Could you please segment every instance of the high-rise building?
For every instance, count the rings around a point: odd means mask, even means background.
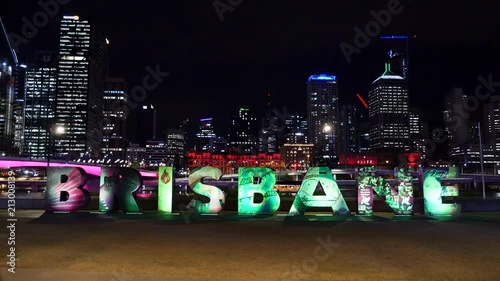
[[[127,100],[127,82],[122,78],[109,78],[107,81],[104,96],[104,114],[105,122],[103,130],[103,144],[102,151],[104,155],[112,155],[115,157],[124,159],[126,155],[126,149],[128,145],[128,140],[126,139],[127,105],[128,101]]]
[[[177,169],[186,169],[186,160],[185,139],[185,135],[183,130],[179,128],[180,129],[170,129],[166,131],[166,165],[175,167]]]
[[[216,154],[226,154],[228,151],[228,142],[226,138],[222,137],[216,137],[216,138],[213,143],[213,153]]]
[[[132,164],[137,164],[142,167],[144,167],[146,158],[146,148],[142,147],[138,144],[130,144],[128,148],[127,149],[127,157],[128,161]]]
[[[213,143],[216,137],[212,123],[213,125],[213,119],[211,118],[205,118],[200,120],[200,124],[199,131],[196,136],[197,136],[197,141],[196,150],[198,151],[202,151],[213,152]]]
[[[307,144],[308,142],[307,120],[303,117],[299,115],[288,115],[286,121],[286,144]]]
[[[369,115],[369,111],[363,109],[359,111],[358,120],[359,128],[358,126],[359,134],[359,153],[366,153],[370,151],[370,128]]]
[[[57,52],[37,52],[34,66],[27,69],[26,93],[24,135],[24,155],[34,159],[43,159],[47,157],[49,153],[50,127],[55,117],[55,103],[57,91]]]
[[[477,123],[470,118],[464,118],[461,116],[461,112],[457,112],[457,108],[463,107],[466,102],[467,96],[462,88],[453,88],[447,96],[445,96],[445,108],[443,117],[445,122],[445,132],[447,133],[449,154],[450,158],[455,162],[459,164],[472,164],[479,161],[479,139]]]
[[[228,148],[230,151],[242,154],[254,154],[258,152],[259,148],[259,116],[258,112],[250,109],[246,107],[242,107],[236,112],[232,115],[231,122],[229,132],[228,144]]]
[[[316,162],[327,164],[333,164],[334,159],[338,158],[339,138],[339,97],[337,76],[319,75],[314,75],[309,78],[307,84],[307,102],[308,124],[308,130],[309,142],[315,145],[315,152]]]
[[[343,105],[341,109],[339,125],[340,129],[340,137],[339,135],[340,143],[340,153],[343,154],[355,153],[359,152],[360,144],[360,139],[358,119],[358,109],[353,105]]]
[[[410,137],[412,144],[411,150],[415,152],[425,152],[426,147],[425,146],[424,129],[424,125],[422,121],[422,117],[420,108],[412,107],[409,114],[410,130]]]
[[[22,154],[24,147],[25,111],[26,89],[26,75],[27,67],[24,65],[16,65],[14,68],[14,97],[13,125],[14,135],[13,142],[14,146],[19,152],[19,154]]]
[[[14,149],[13,142],[13,131],[14,105],[15,96],[14,93],[14,84],[13,67],[9,65],[5,62],[0,64],[0,151],[0,155],[9,154],[13,154]]]
[[[484,139],[486,144],[494,148],[498,155],[500,156],[500,100],[498,101],[489,103],[484,106],[484,128],[485,134]]]
[[[145,163],[147,167],[153,167],[166,166],[167,161],[167,157],[166,144],[165,140],[159,140],[151,139],[146,141],[146,154]]]
[[[369,103],[370,133],[371,150],[378,152],[387,152],[391,153],[406,152],[410,150],[410,146],[409,101],[407,83],[402,77],[391,72],[390,64],[386,64],[384,73],[372,83],[372,87],[369,93]]]
[[[443,117],[445,122],[445,130],[447,134],[451,150],[452,146],[459,145],[467,143],[469,138],[468,135],[470,124],[469,120],[460,116],[458,112],[456,112],[456,107],[463,106],[467,97],[462,88],[453,88],[448,95],[445,96],[445,101]]]
[[[56,107],[56,115],[55,126],[64,128],[64,133],[55,145],[55,153],[63,155],[69,155],[73,157],[79,157],[87,154],[93,157],[98,156],[101,151],[103,134],[103,99],[106,79],[108,74],[108,41],[99,31],[93,22],[74,16],[64,16],[61,22],[60,31]]]
[[[157,113],[155,107],[151,104],[147,105],[143,105],[138,108],[136,112],[136,127],[135,125],[136,132],[135,136],[136,140],[141,146],[145,146],[147,139],[158,139],[157,132],[157,119],[156,117]]]
[[[5,61],[5,62],[0,63],[0,154],[18,155],[22,154],[24,134],[24,123],[25,113],[24,115],[25,91],[26,66],[20,64],[16,65],[11,65]]]

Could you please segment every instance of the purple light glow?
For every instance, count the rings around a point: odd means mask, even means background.
[[[33,167],[47,167],[47,162],[23,160],[16,161],[12,160],[2,160],[0,163],[0,168],[10,168]],[[97,166],[77,164],[71,163],[72,164],[59,163],[55,163],[51,162],[49,167],[78,167],[84,169],[87,173],[87,174],[96,176],[100,177],[101,173],[101,167]],[[158,172],[140,171],[140,172],[143,177],[153,177],[158,178]]]

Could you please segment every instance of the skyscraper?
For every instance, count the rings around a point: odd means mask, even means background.
[[[6,153],[12,155],[17,155],[22,154],[24,134],[24,113],[25,91],[26,67],[20,64],[15,65],[11,65],[6,62],[2,62],[0,65],[0,153]]]
[[[409,101],[407,85],[407,81],[402,77],[391,72],[391,65],[386,63],[384,73],[372,83],[372,87],[369,93],[369,102],[370,134],[371,150],[378,152],[406,152],[410,150],[410,135],[409,112]]]
[[[104,155],[111,154],[115,157],[125,159],[128,142],[126,138],[127,106],[127,98],[127,82],[122,78],[109,78],[107,81],[104,96],[104,117],[106,122],[103,129],[103,146],[102,150]]]
[[[360,149],[360,139],[358,119],[358,112],[357,108],[353,105],[343,105],[341,111],[339,124],[340,130],[340,153],[342,154],[357,153]]]
[[[55,126],[63,127],[65,132],[59,139],[55,146],[56,153],[79,157],[86,153],[91,156],[98,156],[101,151],[103,134],[103,98],[109,63],[107,40],[98,30],[94,24],[88,20],[81,19],[77,16],[64,16],[61,22],[60,33],[56,107],[56,115]]]
[[[196,150],[199,151],[213,152],[213,144],[216,137],[212,123],[213,119],[211,118],[205,118],[200,120],[200,124],[199,131],[196,136],[197,136],[197,141]]]
[[[498,154],[500,155],[500,102],[490,102],[484,106],[484,110],[485,132],[486,130],[485,136],[486,144],[490,146],[494,147]]]
[[[303,116],[297,115],[288,115],[286,121],[286,143],[291,144],[306,144],[308,143],[307,120]]]
[[[258,153],[259,148],[259,140],[258,136],[259,130],[259,123],[258,119],[259,115],[257,111],[252,110],[246,107],[242,107],[232,115],[231,122],[229,131],[228,144],[228,150],[242,154]]]
[[[167,156],[166,145],[165,140],[161,140],[151,139],[146,141],[146,156],[145,163],[147,167],[153,167],[166,166],[167,162]]]
[[[445,96],[445,108],[443,116],[445,123],[445,130],[448,135],[449,142],[450,146],[461,145],[467,143],[469,138],[468,133],[470,125],[471,125],[468,119],[462,118],[456,110],[455,107],[463,106],[467,97],[462,88],[453,88],[448,95]]]
[[[13,128],[13,144],[15,148],[19,151],[19,154],[22,154],[24,146],[25,105],[26,93],[26,76],[27,66],[19,64],[14,67],[14,95]]]
[[[136,118],[136,125],[135,127],[136,133],[135,137],[137,142],[142,146],[145,146],[147,139],[159,139],[157,135],[157,130],[156,117],[157,113],[155,107],[151,104],[147,105],[143,105],[138,108],[136,112],[137,113]]]
[[[186,161],[185,140],[185,136],[183,130],[179,128],[180,129],[170,129],[166,131],[166,165],[175,167],[177,169],[181,169],[186,168]]]
[[[28,68],[27,73],[26,92],[24,142],[24,155],[34,159],[42,159],[48,156],[50,126],[54,120],[55,114],[56,87],[57,77],[57,52],[37,52],[34,66]]]
[[[323,74],[310,76],[307,83],[307,105],[309,142],[315,145],[315,152],[316,162],[327,164],[333,164],[333,159],[337,158],[339,145],[338,144],[339,126],[338,122],[339,114],[339,98],[337,77]]]
[[[15,97],[14,92],[14,77],[12,72],[13,68],[5,62],[0,64],[0,154],[12,154],[14,149],[13,142],[13,135],[14,101]]]
[[[421,112],[420,108],[412,107],[409,112],[410,132],[410,137],[412,144],[411,149],[415,152],[425,152],[424,126],[422,120]]]

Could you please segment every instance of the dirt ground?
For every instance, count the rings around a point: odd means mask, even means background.
[[[43,213],[31,211],[18,214],[21,218],[16,225],[16,274],[7,272],[8,265],[2,261],[2,280],[60,280],[85,281],[228,280],[364,280],[441,280],[459,281],[466,280],[500,280],[500,216],[494,217],[479,216],[456,220],[432,220],[423,218],[410,220],[370,219],[330,220],[326,217],[312,217],[301,220],[291,220],[284,217],[237,219],[225,219],[210,216],[186,219],[179,215],[177,219],[142,217],[127,219],[104,215],[72,217],[55,215],[38,217]],[[7,262],[8,249],[6,245],[8,234],[5,226],[0,232],[1,254]],[[0,218],[6,220],[5,213]]]

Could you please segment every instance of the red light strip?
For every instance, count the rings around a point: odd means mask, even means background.
[[[364,99],[359,95],[361,94],[357,94],[357,96],[366,108],[368,109],[368,106]]]

